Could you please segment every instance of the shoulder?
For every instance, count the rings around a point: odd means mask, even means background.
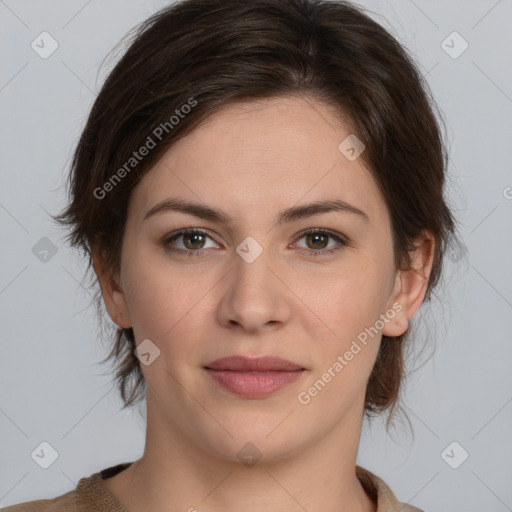
[[[114,475],[127,468],[133,462],[126,462],[103,470],[86,477],[80,479],[75,489],[52,499],[45,499],[26,502],[0,509],[1,512],[102,512],[107,510],[113,512],[126,512],[122,505],[103,483],[104,479]]]
[[[377,504],[377,512],[424,512],[424,511],[412,505],[399,501],[385,481],[376,475],[366,469],[356,465],[356,475],[367,492]]]
[[[76,512],[80,511],[79,510],[77,499],[77,494],[76,489],[65,494],[56,497],[52,499],[45,499],[26,502],[0,509],[0,512]]]

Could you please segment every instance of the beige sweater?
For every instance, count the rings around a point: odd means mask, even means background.
[[[27,502],[1,509],[1,512],[128,512],[121,503],[109,490],[105,485],[103,480],[112,476],[127,468],[132,463],[130,462],[108,468],[79,480],[76,489],[55,498]],[[356,474],[366,491],[377,504],[377,512],[422,512],[419,508],[399,502],[385,482],[369,471],[356,465]]]

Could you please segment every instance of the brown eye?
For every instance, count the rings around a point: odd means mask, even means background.
[[[301,247],[309,250],[307,252],[312,256],[329,255],[341,249],[348,244],[346,240],[339,235],[317,228],[318,229],[308,230],[300,234],[299,240],[304,239],[306,240],[306,247]],[[331,241],[334,242],[329,246]]]
[[[201,254],[209,249],[213,248],[215,246],[206,246],[207,239],[213,240],[208,234],[208,233],[199,229],[192,229],[182,230],[166,238],[163,243],[171,251],[179,253],[187,253],[191,255],[196,253]]]
[[[204,246],[205,239],[204,235],[195,233],[187,234],[181,235],[183,238],[184,244],[186,248],[191,250],[196,249],[200,249]]]
[[[310,248],[315,249],[323,249],[327,246],[329,237],[324,234],[320,233],[313,233],[306,235],[306,239],[308,242],[308,246],[310,241],[311,245]]]

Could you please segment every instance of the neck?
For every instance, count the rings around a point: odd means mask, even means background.
[[[261,458],[251,465],[248,458],[245,465],[237,457],[223,458],[197,446],[187,434],[169,422],[169,418],[158,417],[148,394],[148,416],[145,451],[142,457],[123,472],[105,481],[105,484],[129,512],[148,510],[174,511],[181,510],[193,512],[212,511],[234,512],[243,509],[250,512],[272,509],[289,512],[298,510],[344,512],[376,512],[376,505],[366,493],[355,472],[356,459],[361,429],[362,415],[352,414],[348,416],[359,420],[341,425],[313,443],[298,447],[291,453],[270,457],[258,451]],[[257,449],[250,446],[246,448],[248,454]]]

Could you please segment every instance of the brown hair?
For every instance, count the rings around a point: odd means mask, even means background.
[[[173,142],[189,133],[203,120],[230,102],[297,94],[312,96],[348,116],[352,130],[367,146],[361,157],[375,178],[384,197],[392,219],[393,243],[397,268],[407,268],[413,243],[423,230],[429,230],[436,239],[434,260],[425,301],[439,279],[446,244],[454,233],[454,220],[443,196],[447,157],[433,100],[420,72],[399,43],[381,26],[348,2],[319,0],[184,0],[159,11],[138,27],[127,50],[108,76],[94,104],[73,156],[69,181],[72,201],[55,220],[73,229],[67,237],[72,245],[83,249],[89,257],[89,270],[93,251],[101,256],[107,270],[114,275],[119,271],[120,252],[130,192]],[[404,372],[404,345],[407,333],[394,339],[383,335],[379,353],[366,389],[365,412],[369,417],[390,408],[390,416],[397,401]],[[126,408],[143,396],[145,384],[135,350],[133,329],[118,329],[109,358],[115,361],[117,383]],[[144,146],[150,150],[133,156]]]

